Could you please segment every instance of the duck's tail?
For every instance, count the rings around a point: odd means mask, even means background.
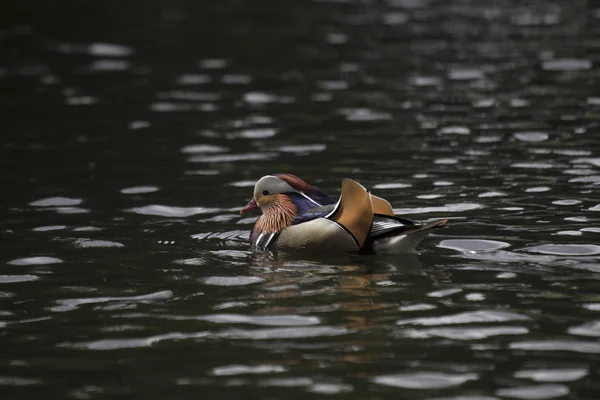
[[[444,219],[432,222],[422,225],[405,226],[404,229],[400,229],[389,232],[385,235],[373,238],[371,245],[371,250],[376,253],[389,254],[406,254],[415,252],[416,248],[425,237],[435,229],[443,227],[448,221]]]

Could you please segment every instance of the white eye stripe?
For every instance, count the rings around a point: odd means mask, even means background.
[[[268,175],[261,178],[256,184],[254,190],[254,195],[255,199],[270,194],[276,194],[292,192],[296,192],[296,190],[286,182],[279,178],[271,175]],[[268,194],[263,194],[264,190],[268,192]]]

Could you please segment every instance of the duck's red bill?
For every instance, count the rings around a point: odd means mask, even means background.
[[[240,210],[240,214],[245,214],[259,209],[258,205],[257,204],[253,198],[247,205]]]

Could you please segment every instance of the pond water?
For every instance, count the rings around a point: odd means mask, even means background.
[[[548,2],[407,0],[241,1],[200,2],[179,0],[170,2],[61,2],[61,6],[23,1],[8,8],[0,35],[0,105],[4,111],[0,160],[0,344],[0,398],[95,399],[303,398],[480,400],[505,399],[600,399],[600,85],[600,4],[594,1]],[[450,224],[424,240],[418,255],[395,257],[251,253],[246,242],[255,216],[239,215],[259,177],[274,172],[292,172],[336,196],[342,177],[352,177],[390,201],[398,214],[424,221],[448,217]]]

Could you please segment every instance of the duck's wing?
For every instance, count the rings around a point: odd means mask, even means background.
[[[313,203],[311,207],[313,207],[316,205],[324,205],[335,204],[336,202],[331,198],[322,190],[315,186],[310,185],[297,176],[287,173],[277,173],[273,175],[283,180],[299,192]]]
[[[342,181],[342,188],[340,198],[333,211],[326,218],[337,223],[348,234],[352,237],[358,249],[361,249],[365,242],[370,231],[374,215],[372,201],[372,197],[362,185],[350,179],[347,178]]]
[[[447,222],[447,220],[440,220],[424,224],[416,223],[416,222],[398,217],[376,216],[374,220],[373,227],[362,250],[369,252],[394,254],[409,253],[415,252],[418,245],[425,237],[435,229],[443,227]]]
[[[394,217],[394,214],[393,209],[388,201],[382,198],[372,195],[371,194],[371,199],[372,203],[373,211],[376,215],[377,214]]]
[[[400,217],[377,214],[375,214],[371,229],[368,235],[368,239],[376,239],[392,233],[396,234],[419,225],[414,221]]]
[[[322,206],[312,208],[304,211],[298,214],[291,225],[295,225],[311,221],[315,219],[325,217],[331,213],[334,209],[336,205],[328,205]]]
[[[359,183],[345,178],[342,182],[342,188],[339,200],[335,205],[318,207],[311,209],[299,214],[294,221],[293,225],[283,230],[280,234],[277,242],[278,246],[296,248],[324,248],[345,251],[360,250],[366,241],[371,228],[374,215],[371,200],[371,195]]]

